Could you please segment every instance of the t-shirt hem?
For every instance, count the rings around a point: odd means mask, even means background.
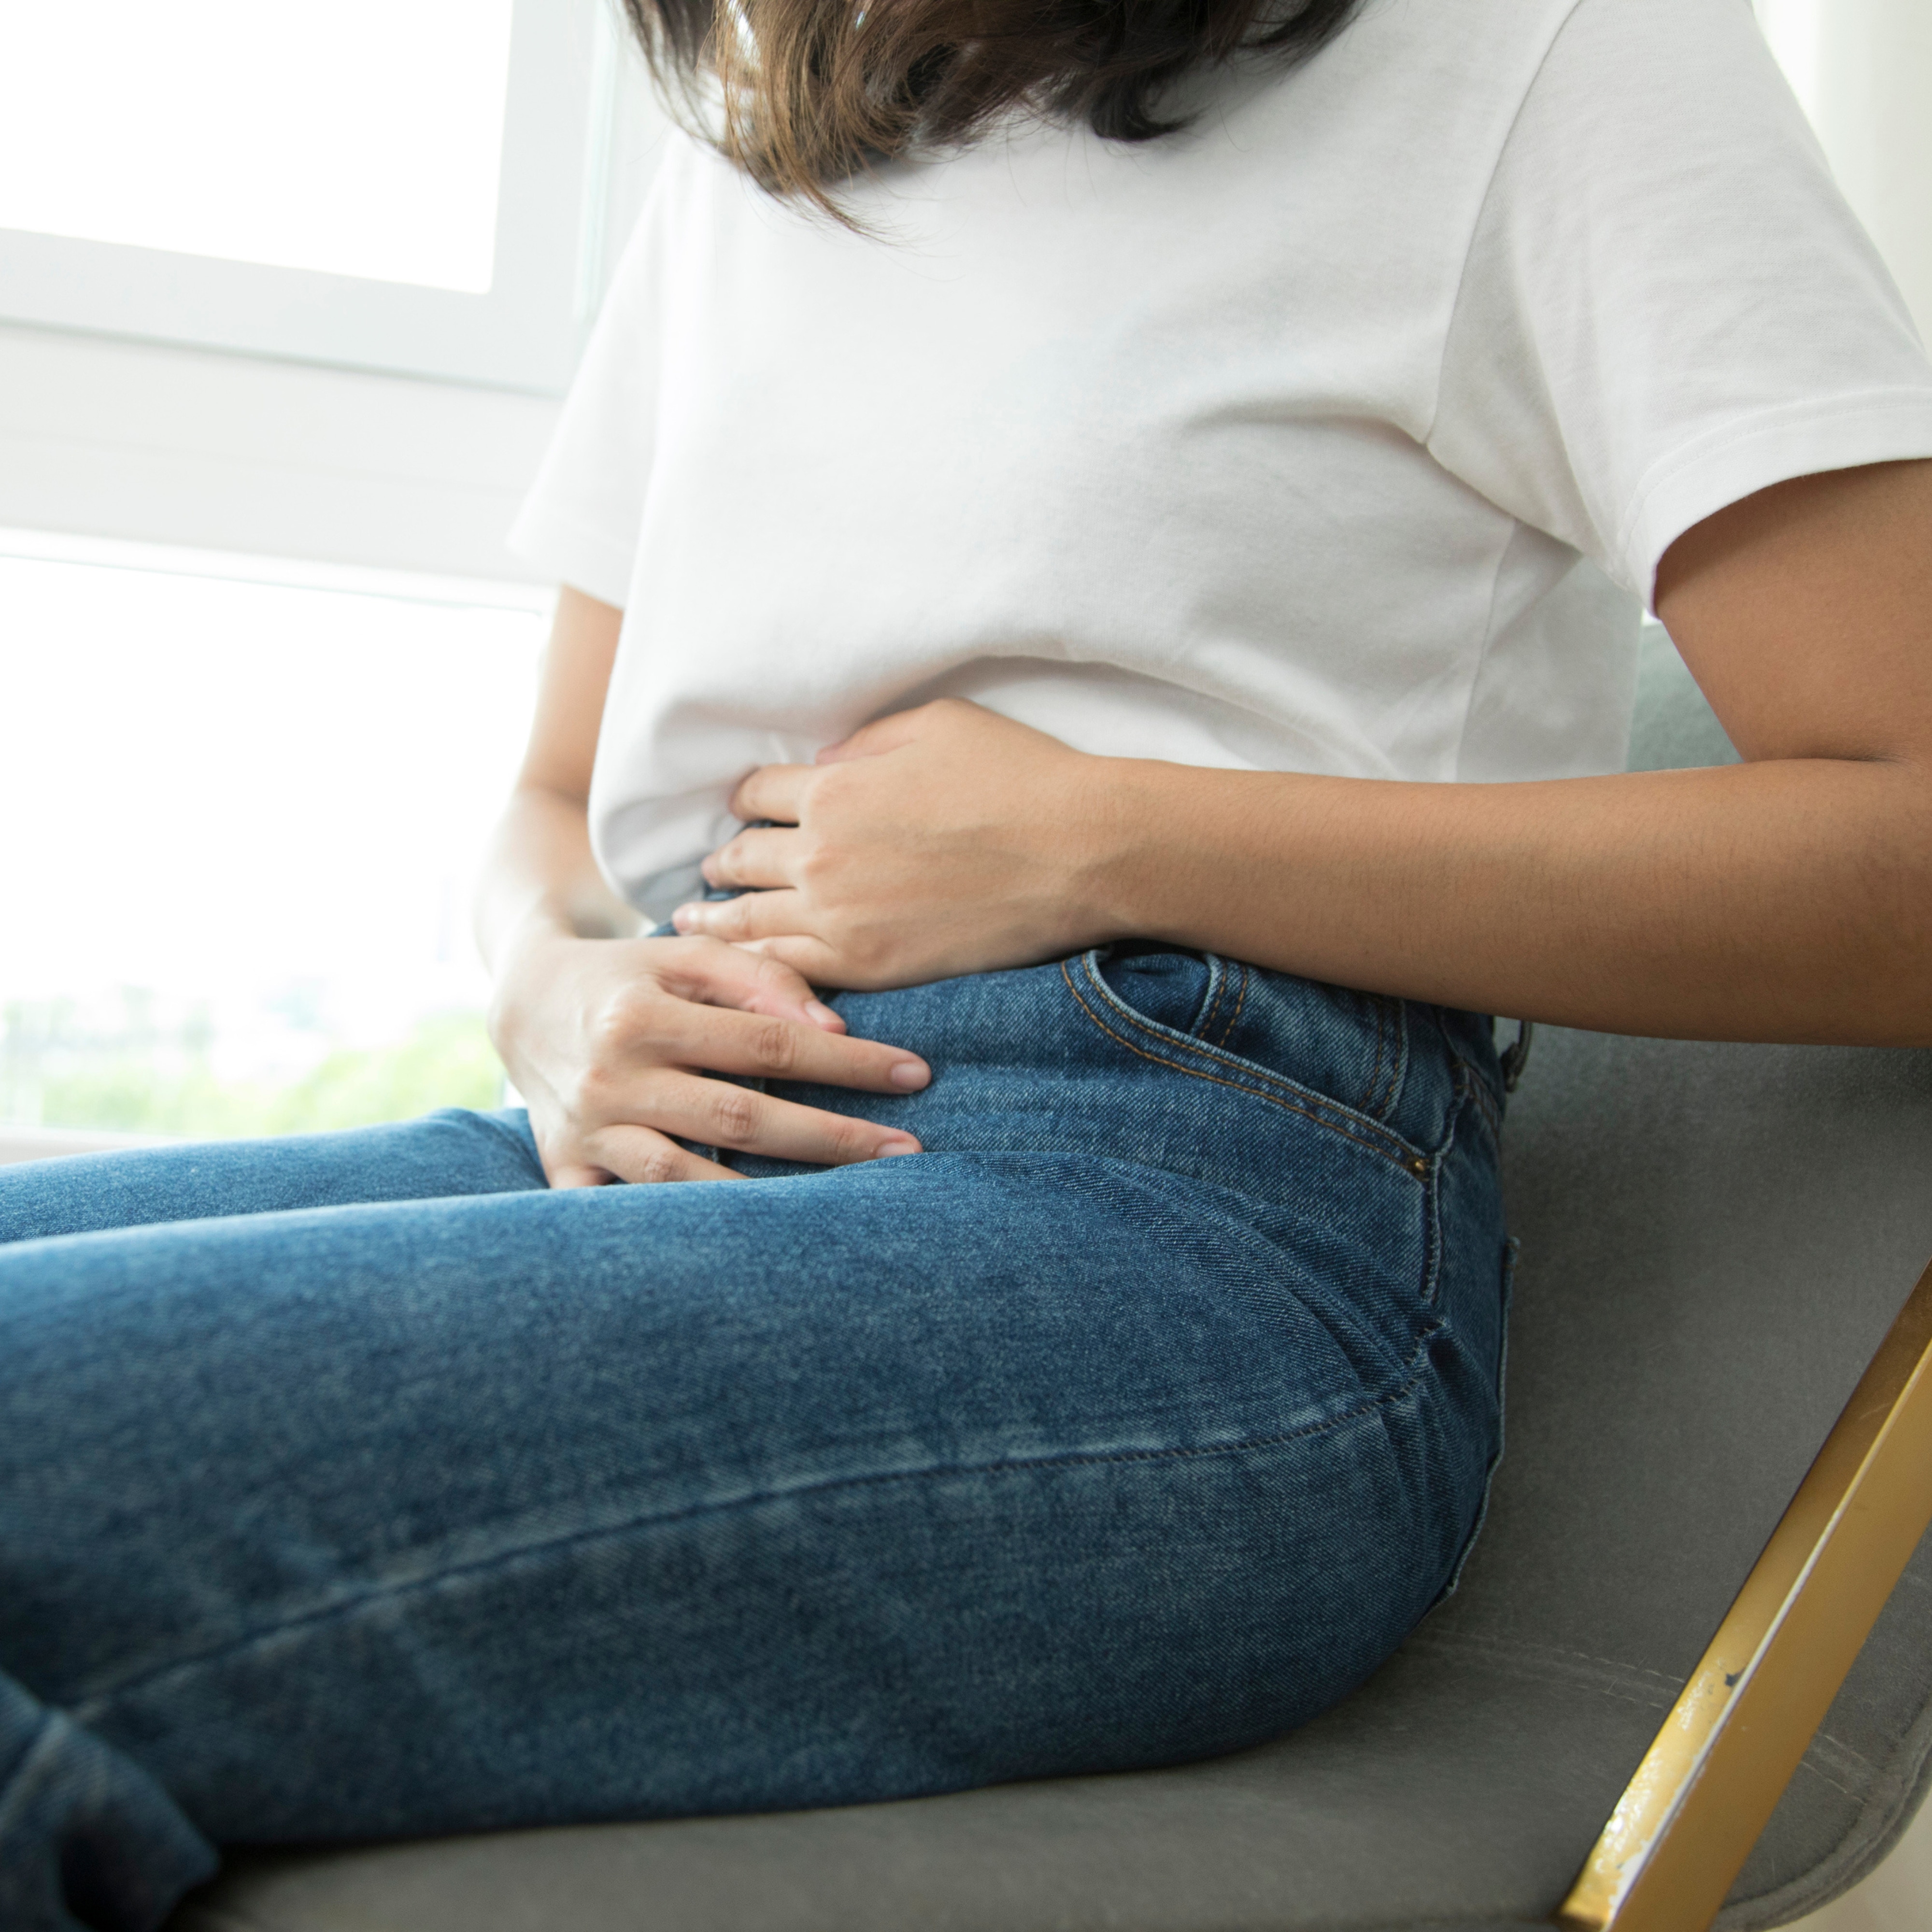
[[[560,583],[567,584],[604,603],[622,609],[628,597],[634,553],[632,547],[580,520],[531,502],[521,511],[508,535],[508,545],[512,552]]]
[[[1892,389],[1781,405],[1700,437],[1659,461],[1640,485],[1613,554],[1628,584],[1653,610],[1655,569],[1671,543],[1697,523],[1760,490],[1802,476],[1889,461],[1932,457],[1932,389]]]

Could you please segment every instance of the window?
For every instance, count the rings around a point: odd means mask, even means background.
[[[309,11],[242,0],[182,0],[164,10],[128,0],[95,0],[85,9],[10,7],[7,60],[0,70],[0,226],[51,235],[480,294],[491,286],[512,22],[512,0],[335,0],[322,33]]]
[[[350,0],[320,15],[289,0],[190,0],[158,9],[115,0],[80,9],[0,0],[0,526],[496,579],[522,574],[502,540],[547,437],[580,340],[656,167],[665,124],[611,0]]]
[[[609,0],[350,0],[319,14],[286,0],[104,1],[82,10],[0,0],[0,1159],[49,1148],[42,1129],[197,1135],[338,1126],[502,1096],[480,1018],[486,986],[469,938],[470,875],[518,757],[550,597],[502,548],[604,280],[654,172],[664,128]]]
[[[0,813],[13,830],[0,852],[0,1124],[202,1136],[323,1128],[404,1116],[439,1104],[501,1105],[502,1081],[482,1027],[487,986],[469,936],[469,895],[482,844],[506,794],[526,727],[548,597],[524,590],[33,538],[0,533]]]
[[[0,1],[0,314],[16,320],[556,394],[567,382],[584,313],[598,292],[614,98],[621,76],[614,22],[598,0],[341,0],[321,14],[292,0],[99,0],[83,9]]]

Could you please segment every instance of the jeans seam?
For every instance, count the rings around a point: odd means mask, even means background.
[[[1424,1158],[1374,1123],[1336,1102],[1324,1102],[1370,1130],[1368,1135],[1357,1132],[1286,1096],[1150,1052],[1114,1030],[1088,1003],[1072,979],[1070,962],[1061,962],[1061,972],[1070,992],[1085,1016],[1102,1033],[1132,1053],[1192,1076],[1224,1085],[1295,1113],[1334,1133],[1379,1155],[1412,1177],[1420,1174]],[[1277,1078],[1201,1043],[1175,1040],[1175,1046],[1186,1046],[1258,1081]],[[1128,1021],[1166,1045],[1166,1039],[1102,987],[1103,994]]]
[[[1406,1060],[1406,1003],[1386,996],[1373,994],[1378,1010],[1387,1015],[1391,1046],[1385,1088],[1378,1090],[1372,1112],[1376,1118],[1385,1120],[1396,1105]]]
[[[1210,979],[1210,994],[1206,1011],[1189,1030],[1203,1040],[1209,1036],[1226,992],[1228,975],[1226,964],[1210,955],[1208,962]]]
[[[1453,1062],[1459,1085],[1476,1105],[1499,1147],[1502,1126],[1501,1114],[1480,1074],[1467,1061],[1459,1058]]]
[[[1066,1454],[983,1462],[932,1463],[914,1468],[878,1471],[753,1490],[741,1496],[633,1516],[620,1522],[531,1541],[389,1586],[372,1588],[342,1602],[290,1618],[203,1652],[174,1660],[92,1692],[70,1709],[73,1721],[90,1726],[114,1703],[174,1674],[208,1667],[306,1627],[321,1625],[458,1579],[479,1575],[530,1557],[603,1539],[754,1508],[791,1498],[823,1496],[890,1484],[959,1476],[991,1477],[1055,1469],[1200,1460],[1281,1447],[1374,1416],[1411,1396],[1423,1379],[1430,1329],[1412,1352],[1405,1378],[1338,1413],[1270,1435],[1222,1444]]]
[[[1381,1090],[1384,1059],[1387,1049],[1385,1012],[1382,1001],[1372,994],[1368,998],[1376,1026],[1376,1058],[1365,1090],[1362,1111],[1372,1118],[1382,1118],[1386,1112],[1376,1104]]]
[[[1245,963],[1237,962],[1240,979],[1234,1006],[1218,1037],[1212,1042],[1215,1046],[1225,1048],[1239,1021],[1245,1004],[1245,999],[1249,982],[1249,972]]]
[[[1442,1238],[1441,1180],[1442,1170],[1455,1150],[1461,1117],[1471,1104],[1492,1130],[1492,1144],[1500,1152],[1500,1129],[1485,1102],[1480,1079],[1464,1061],[1453,1062],[1455,1073],[1454,1102],[1450,1108],[1443,1140],[1430,1154],[1427,1184],[1430,1253],[1425,1303],[1433,1306],[1445,1245]]]
[[[1431,1151],[1425,1190],[1426,1244],[1425,1269],[1422,1298],[1423,1306],[1432,1311],[1436,1310],[1445,1243],[1442,1226],[1442,1180],[1443,1169],[1455,1146],[1456,1125],[1462,1110],[1459,1106],[1451,1109],[1442,1144]]]

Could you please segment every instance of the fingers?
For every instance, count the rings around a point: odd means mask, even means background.
[[[667,1013],[658,1038],[665,1058],[678,1065],[711,1072],[761,1078],[778,1078],[898,1094],[921,1090],[931,1083],[931,1070],[924,1060],[904,1049],[875,1042],[840,1036],[784,1018],[688,1005],[682,1013],[674,1008]]]
[[[706,936],[722,940],[734,946],[755,940],[799,934],[807,930],[802,896],[795,890],[781,888],[748,892],[730,900],[694,902],[676,908],[672,920],[680,934]]]
[[[660,1070],[634,1099],[636,1112],[647,1112],[651,1126],[631,1118],[624,1094],[609,1088],[599,1097],[604,1118],[600,1125],[577,1120],[561,1132],[539,1133],[539,1150],[550,1186],[557,1190],[600,1186],[615,1180],[636,1184],[742,1179],[746,1178],[678,1144],[681,1140],[821,1166],[842,1166],[922,1151],[918,1138],[900,1129],[774,1098],[733,1082]]]
[[[662,1134],[633,1123],[617,1123],[562,1138],[538,1133],[538,1150],[550,1189],[557,1191],[597,1188],[618,1181],[640,1184],[671,1180],[742,1180],[747,1178],[688,1151]]]
[[[802,765],[772,765],[757,769],[740,783],[730,800],[730,808],[738,818],[746,820],[768,819],[795,826],[799,821],[813,767]]]
[[[793,966],[705,938],[641,942],[636,976],[620,979],[578,1018],[571,1051],[532,1092],[532,1110],[545,1174],[554,1188],[742,1178],[680,1144],[682,1141],[828,1167],[920,1150],[918,1141],[902,1130],[778,1099],[739,1082],[779,1078],[904,1096],[930,1084],[932,1070],[917,1054],[875,1041],[854,1040]]]
[[[688,1150],[662,1132],[632,1124],[615,1124],[585,1136],[586,1150],[594,1150],[606,1176],[632,1185],[692,1181],[742,1180],[747,1178]]]
[[[803,837],[795,827],[746,828],[706,858],[703,865],[704,876],[712,886],[764,889],[793,884],[790,867]]]
[[[546,1178],[552,1191],[590,1188],[604,1185],[616,1178],[608,1170],[567,1158],[554,1162],[547,1154],[544,1158]]]
[[[933,726],[934,713],[947,704],[965,704],[970,700],[940,700],[871,722],[837,743],[826,746],[818,753],[815,762],[821,765],[880,754],[914,741]]]
[[[816,755],[814,765],[819,766],[883,754],[912,742],[935,728],[946,714],[982,712],[982,708],[964,699],[941,699],[871,722],[836,743],[822,748]],[[758,768],[741,782],[730,800],[730,809],[742,820],[770,819],[788,826],[799,824],[814,766],[773,765]]]
[[[748,895],[737,901],[696,903],[676,910],[673,919],[681,931],[727,942],[730,950],[766,961],[788,975],[787,983],[796,979],[812,986],[853,988],[892,983],[855,974],[854,965],[816,935],[800,931],[784,916],[754,906],[753,902],[772,899],[796,900],[796,894],[773,891]],[[812,1018],[824,1030],[833,1030],[818,1016],[831,1011],[814,1000]],[[747,910],[728,918],[715,917],[740,905]],[[778,928],[775,932],[762,930],[766,926]]]
[[[845,1023],[833,1010],[817,998],[812,984],[789,964],[776,958],[764,958],[700,935],[694,942],[666,952],[657,975],[665,989],[683,1000],[794,1020],[829,1033],[844,1034]]]
[[[859,982],[848,976],[847,968],[830,946],[817,938],[805,935],[791,935],[749,942],[746,950],[782,964],[818,986],[828,987],[856,986]]]
[[[610,1143],[620,1158],[647,1166],[652,1179],[717,1178],[731,1173],[677,1148],[666,1135],[743,1152],[829,1167],[921,1152],[920,1142],[903,1130],[774,1098],[732,1082],[691,1076],[664,1076],[653,1084],[650,1114],[659,1132],[620,1124],[585,1137],[586,1144],[610,1165]],[[650,1135],[663,1146],[648,1147],[634,1137]]]

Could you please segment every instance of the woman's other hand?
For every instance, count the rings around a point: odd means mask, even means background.
[[[724,939],[790,965],[818,985],[874,990],[1035,962],[1114,937],[1102,887],[1106,760],[1078,754],[1055,739],[962,700],[944,699],[878,721],[820,753],[815,765],[764,766],[738,786],[731,807],[740,818],[778,822],[744,830],[705,861],[704,874],[713,885],[757,889],[733,900],[695,902],[676,911],[679,932]]]
[[[635,938],[636,916],[600,878],[589,844],[586,803],[622,613],[568,586],[560,595],[527,753],[484,867],[477,903],[478,937],[496,978],[490,1033],[513,1082],[526,1100],[544,1170],[554,1186],[741,1177],[679,1146],[678,1138],[830,1166],[919,1149],[910,1136],[872,1123],[778,1100],[709,1074],[782,1077],[888,1094],[916,1091],[930,1082],[926,1063],[904,1051],[844,1037],[844,1026],[791,968],[705,939]]]
[[[678,1139],[830,1166],[920,1150],[918,1142],[898,1130],[776,1099],[706,1074],[778,1077],[902,1095],[929,1084],[926,1064],[905,1051],[845,1036],[842,1023],[790,967],[707,939],[598,940],[538,928],[504,959],[490,1016],[490,1034],[528,1111],[540,1154],[552,1186],[742,1178],[678,1144]]]

